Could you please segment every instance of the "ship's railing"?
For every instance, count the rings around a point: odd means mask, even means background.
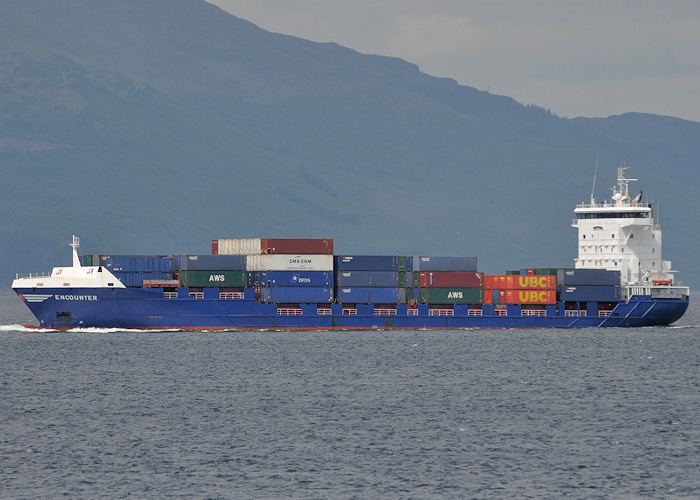
[[[681,298],[690,294],[690,289],[688,286],[668,285],[653,285],[649,286],[641,285],[628,285],[625,289],[625,298],[628,299],[635,295],[648,295],[654,298]]]
[[[328,316],[332,315],[332,309],[329,307],[319,307],[321,306],[317,307],[317,314],[320,315],[328,315]]]
[[[277,310],[277,314],[280,315],[287,316],[291,316],[302,315],[302,310],[301,308],[291,307],[278,307]]]
[[[41,272],[43,273],[29,273],[29,275],[21,275],[18,273],[16,273],[16,279],[23,279],[27,278],[31,279],[42,278],[48,278],[52,277],[52,273]]]
[[[544,309],[522,309],[521,312],[521,316],[535,316],[539,317],[546,316],[546,310]]]
[[[429,310],[429,316],[452,316],[454,315],[454,311],[453,309],[443,308],[433,308]]]
[[[396,308],[375,308],[374,311],[374,315],[377,316],[383,316],[396,315]]]
[[[602,208],[606,209],[613,208],[628,208],[626,207],[635,208],[649,208],[649,203],[625,203],[622,205],[618,205],[615,203],[604,201],[606,202],[592,204],[583,202],[576,205],[576,209],[583,208]]]

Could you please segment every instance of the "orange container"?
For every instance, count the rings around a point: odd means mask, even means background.
[[[556,276],[550,276],[544,275],[540,276],[536,275],[520,275],[518,276],[511,276],[512,280],[512,286],[508,289],[519,290],[552,290],[556,289]]]
[[[556,290],[505,290],[505,301],[502,293],[500,299],[501,303],[512,304],[528,304],[535,305],[556,304]]]

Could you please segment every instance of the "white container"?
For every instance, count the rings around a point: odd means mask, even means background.
[[[317,271],[333,271],[333,255],[319,254],[268,254],[264,255],[248,255],[246,259],[246,271],[296,271],[300,270]]]
[[[261,238],[240,238],[238,239],[218,239],[218,254],[223,255],[257,255],[261,254],[262,248]]]

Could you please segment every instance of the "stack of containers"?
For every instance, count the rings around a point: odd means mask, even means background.
[[[477,257],[438,257],[416,256],[413,260],[413,268],[418,287],[414,292],[414,298],[421,303],[435,305],[448,305],[461,304],[482,305],[484,300],[483,275],[477,271]]]
[[[247,280],[246,265],[246,257],[242,255],[175,255],[173,259],[173,269],[179,278],[181,287],[195,288],[216,287],[224,291],[241,291],[246,285]]]
[[[557,281],[556,276],[550,275],[524,274],[508,274],[504,275],[485,276],[484,283],[485,304],[506,305],[512,304],[521,305],[537,305],[541,306],[555,304],[557,299]]]
[[[557,280],[559,300],[566,302],[619,302],[621,298],[620,275],[619,271],[596,269],[558,269],[557,274]]]
[[[333,239],[292,239],[249,238],[245,239],[222,239],[212,240],[212,256],[233,256],[238,255],[245,256],[246,286],[259,290],[260,300],[264,302],[286,304],[319,303],[331,303],[334,297],[333,282]]]
[[[144,287],[144,281],[157,280],[173,280],[172,267],[172,256],[150,255],[84,255],[82,257],[83,265],[101,266],[107,269],[127,287]]]
[[[412,258],[403,256],[355,255],[351,256],[335,256],[334,260],[336,291],[337,302],[344,304],[371,304],[388,305],[405,304],[411,296],[407,292],[413,285]]]

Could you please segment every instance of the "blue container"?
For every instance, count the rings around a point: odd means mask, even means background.
[[[334,256],[334,267],[336,271],[399,271],[400,264],[398,256],[354,255],[356,256]]]
[[[558,286],[559,300],[567,302],[619,302],[621,299],[621,290],[619,285],[617,286],[610,285],[602,286],[578,285]]]
[[[269,303],[292,303],[296,304],[303,303],[332,303],[334,298],[333,288],[323,287],[295,287],[265,287],[261,288],[261,301]]]
[[[332,288],[334,285],[334,277],[333,272],[327,271],[261,271],[257,272],[248,272],[248,287],[255,287],[260,286],[265,287],[328,287]]]
[[[432,271],[469,271],[473,272],[477,271],[477,257],[437,257],[415,256],[413,259],[413,270],[417,272]]]
[[[126,287],[143,287],[143,280],[172,280],[173,278],[172,273],[168,272],[135,272],[111,271],[113,275],[123,283]]]
[[[336,294],[339,303],[359,303],[370,304],[368,303],[390,304],[405,303],[405,289],[401,288],[367,287],[338,287]]]
[[[336,274],[336,282],[338,287],[393,287],[395,288],[399,286],[399,273],[395,271],[338,271]]]
[[[616,271],[599,269],[559,269],[557,272],[557,285],[562,286],[601,286],[608,285],[606,286],[620,285],[620,272]]]
[[[173,257],[173,268],[176,270],[190,270],[225,271],[229,270],[238,271],[246,271],[246,255],[206,255],[177,255]]]
[[[93,265],[100,265],[112,271],[131,272],[168,272],[172,271],[172,256],[155,256],[157,255],[147,256],[123,255],[111,256],[101,255],[98,264],[93,260]]]

